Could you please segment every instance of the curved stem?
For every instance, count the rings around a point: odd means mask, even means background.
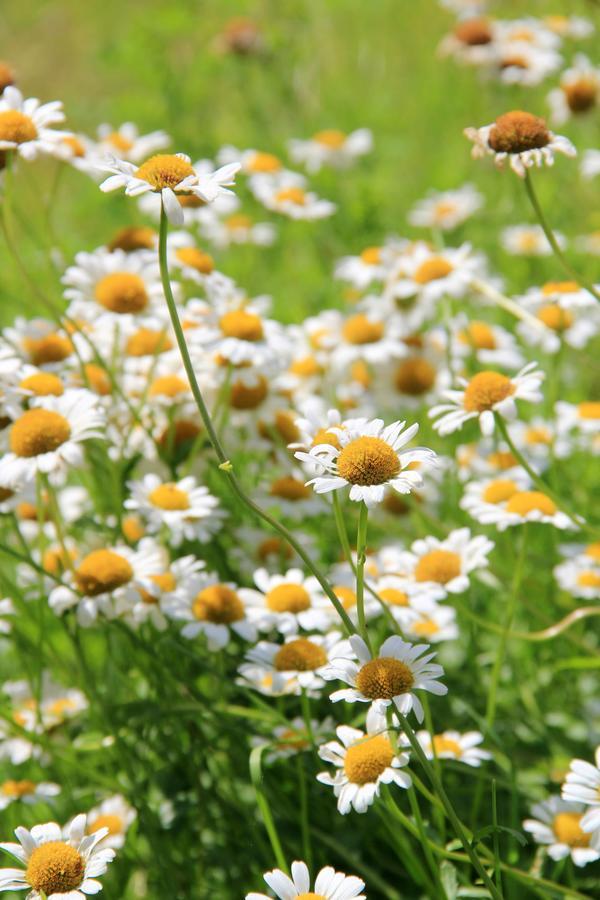
[[[219,468],[227,477],[230,487],[244,505],[276,531],[287,541],[315,577],[332,603],[348,632],[356,634],[356,629],[333,590],[327,579],[287,528],[259,507],[245,492],[233,471],[233,467],[215,429],[209,412],[202,395],[194,370],[171,287],[168,268],[167,248],[168,221],[164,208],[161,207],[159,242],[159,260],[162,284],[172,324],[183,363],[194,399],[210,442],[219,462]]]

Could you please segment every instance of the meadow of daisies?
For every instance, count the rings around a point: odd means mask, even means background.
[[[400,15],[398,3],[291,3],[288,11],[256,4],[210,4],[196,32],[196,9],[153,1],[144,20],[113,4],[57,3],[7,5],[15,42],[3,44],[0,66],[0,210],[3,300],[0,354],[0,893],[42,900],[103,895],[120,900],[328,900],[430,898],[595,898],[600,892],[600,523],[596,458],[600,449],[599,341],[600,16],[594,3],[486,3],[481,0],[430,0]],[[56,35],[45,64],[22,48],[38,28]]]

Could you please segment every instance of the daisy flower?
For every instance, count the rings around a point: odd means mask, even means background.
[[[555,567],[553,574],[561,589],[576,597],[580,597],[586,600],[596,601],[600,600],[600,568],[599,561],[589,556],[581,554],[572,559],[566,560]]]
[[[533,166],[550,165],[554,164],[554,153],[560,153],[573,158],[576,154],[576,149],[566,137],[556,135],[548,129],[545,120],[530,113],[519,110],[515,110],[499,116],[494,123],[478,128],[467,128],[463,134],[474,143],[472,154],[473,158],[480,158],[486,155],[493,155],[495,164],[500,168],[507,160],[514,172],[521,177],[525,177],[527,169]]]
[[[253,189],[256,199],[268,209],[297,220],[316,220],[331,216],[337,209],[336,204],[321,198],[315,193],[307,190],[294,182],[288,183],[284,180],[274,182],[269,179],[261,179],[255,181]]]
[[[537,843],[547,847],[547,852],[551,859],[557,861],[569,856],[577,867],[581,867],[600,858],[600,830],[596,829],[591,835],[582,830],[583,804],[562,799],[558,797],[551,797],[544,801],[534,805],[531,810],[533,818],[523,821],[523,829],[531,834]]]
[[[597,304],[582,306],[575,306],[570,302],[568,294],[561,295],[557,300],[548,302],[547,296],[536,293],[535,289],[522,297],[516,298],[522,308],[527,310],[546,327],[539,328],[528,320],[518,322],[516,330],[523,341],[532,346],[540,346],[546,353],[555,354],[565,344],[575,349],[582,349],[597,334],[600,327],[600,316],[598,312]]]
[[[477,9],[474,9],[474,14],[466,14],[465,18],[458,21],[451,33],[447,34],[440,43],[438,50],[440,56],[451,56],[460,63],[479,66],[493,62],[496,51],[495,37],[496,33],[495,23],[484,16],[477,16]]]
[[[423,721],[423,709],[415,690],[424,690],[437,695],[446,695],[448,688],[438,680],[445,672],[440,665],[432,663],[435,653],[424,654],[429,648],[428,644],[413,645],[396,636],[389,637],[381,645],[378,656],[373,657],[364,640],[354,634],[349,640],[354,659],[349,656],[333,659],[323,674],[326,680],[341,680],[351,686],[334,692],[330,697],[333,703],[342,700],[353,703],[357,701],[371,703],[379,713],[392,703],[401,715],[406,715],[413,709],[418,720]]]
[[[136,810],[127,802],[123,796],[117,794],[106,799],[87,813],[87,834],[92,835],[100,831],[104,832],[105,836],[101,839],[98,846],[105,848],[119,849],[125,844],[126,833],[137,817]]]
[[[133,597],[131,607],[126,609],[124,613],[125,621],[135,627],[149,620],[158,631],[164,631],[167,627],[167,615],[171,615],[174,608],[180,602],[186,603],[188,596],[187,588],[193,576],[204,569],[205,563],[192,555],[180,557],[170,562],[165,548],[158,547],[149,539],[145,539],[139,543],[139,549],[156,553],[161,559],[161,570],[149,576],[146,587],[137,589],[137,598]],[[126,521],[123,530],[126,535]]]
[[[110,158],[102,165],[102,170],[113,173],[99,186],[103,192],[124,188],[127,196],[137,197],[150,192],[160,194],[162,203],[169,220],[175,225],[180,226],[184,225],[184,214],[178,196],[192,197],[206,203],[214,202],[220,195],[231,193],[227,188],[234,183],[236,174],[240,167],[238,163],[232,163],[224,166],[209,174],[199,174],[192,165],[190,157],[181,153],[176,154],[159,154],[152,156],[139,166],[122,159]]]
[[[322,745],[318,751],[321,759],[334,765],[337,770],[333,776],[327,771],[317,774],[317,781],[332,787],[336,798],[338,811],[344,816],[353,809],[358,813],[365,813],[378,795],[382,784],[393,784],[406,789],[410,787],[412,783],[410,775],[400,770],[409,763],[409,758],[406,753],[395,751],[389,738],[385,731],[378,733],[365,733],[361,730],[340,724],[336,729],[337,740]]]
[[[469,588],[469,575],[476,570],[486,568],[488,564],[488,556],[495,544],[483,535],[472,537],[469,528],[454,529],[444,540],[431,536],[414,541],[409,551],[404,551],[398,554],[397,564],[399,571],[403,572],[407,578],[428,588],[435,586],[441,587],[446,594],[462,593]]]
[[[562,796],[564,800],[572,801],[584,804],[589,807],[581,819],[581,829],[587,833],[595,831],[600,834],[600,744],[595,751],[595,765],[580,759],[571,760],[570,768],[562,787]]]
[[[9,345],[2,354],[2,378],[11,378],[20,358],[46,371],[62,371],[65,363],[74,352],[73,344],[66,331],[58,327],[55,322],[39,317],[28,320],[22,317],[17,317],[12,326],[3,330],[3,336]]]
[[[590,179],[600,174],[600,150],[594,149],[589,149],[584,152],[581,163],[581,171],[583,178]]]
[[[231,145],[224,145],[217,155],[217,160],[222,166],[236,162],[240,165],[241,172],[250,176],[280,177],[285,171],[283,163],[280,158],[271,152],[254,149],[241,150]],[[299,174],[297,177],[304,180]]]
[[[524,364],[523,355],[512,333],[499,325],[476,319],[469,320],[465,315],[460,314],[455,317],[451,327],[451,346],[452,354],[463,359],[471,355],[483,367],[519,368]]]
[[[545,26],[555,34],[562,38],[582,39],[591,36],[594,32],[594,25],[591,21],[579,16],[568,16],[556,14],[543,16],[542,20]]]
[[[98,406],[96,397],[85,390],[80,391],[72,390],[61,396],[43,397],[43,404],[29,409],[12,422],[8,436],[9,452],[1,459],[2,482],[9,486],[33,480],[37,473],[47,474],[53,478],[63,474],[69,467],[80,465],[83,459],[82,443],[93,438],[103,437],[104,411]]]
[[[600,401],[592,400],[587,400],[576,404],[563,401],[558,401],[555,406],[555,414],[558,432],[562,435],[574,429],[579,431],[581,435],[591,439],[597,436],[600,432]]]
[[[386,319],[380,311],[365,308],[365,311],[354,314],[340,321],[337,342],[331,355],[331,363],[336,368],[342,368],[359,361],[375,366],[406,354],[406,347],[402,340],[397,321]],[[379,305],[381,298],[377,298]]]
[[[362,892],[365,886],[363,881],[355,876],[348,876],[341,872],[337,872],[330,866],[322,868],[317,875],[314,884],[314,891],[311,891],[311,881],[307,865],[303,862],[296,861],[291,864],[291,878],[279,869],[272,870],[264,875],[264,880],[279,900],[301,900],[309,898],[313,900],[358,900],[365,900],[365,896]],[[261,893],[252,892],[246,895],[245,900],[270,900],[269,896]]]
[[[302,571],[296,568],[288,569],[285,574],[271,574],[263,567],[254,572],[254,581],[258,590],[244,588],[240,590],[240,596],[248,609],[250,618],[260,630],[267,631],[274,628],[284,635],[294,635],[301,629],[308,631],[326,631],[330,626],[329,601],[323,594],[321,587],[314,577],[306,577]]]
[[[579,252],[596,256],[600,256],[600,231],[595,231],[585,235],[580,235],[575,238],[574,244]]]
[[[550,524],[559,529],[575,529],[579,527],[571,518],[557,508],[555,501],[545,493],[537,490],[518,490],[505,501],[492,504],[490,509],[479,513],[477,518],[487,524],[494,524],[500,532],[509,527],[532,522]]]
[[[496,42],[495,52],[492,62],[495,73],[501,82],[512,85],[536,86],[561,66],[563,57],[552,47],[546,46],[537,46],[526,40],[500,40]]]
[[[357,256],[345,256],[337,262],[334,271],[334,277],[351,284],[358,290],[362,291],[375,281],[379,281],[383,279],[386,269],[382,255],[382,248],[375,246],[371,246],[364,249]]]
[[[313,173],[318,172],[322,166],[327,165],[341,169],[350,167],[358,158],[367,154],[372,150],[373,142],[372,132],[366,128],[362,128],[347,134],[337,129],[328,129],[317,132],[308,140],[293,139],[289,143],[290,158],[297,163],[304,164],[308,172]]]
[[[140,481],[132,481],[126,484],[132,496],[123,503],[126,509],[139,513],[151,533],[159,532],[164,526],[168,529],[171,543],[177,548],[184,540],[207,542],[221,526],[224,513],[219,508],[219,502],[205,486],[199,485],[192,475],[176,481],[165,481],[156,474],[150,472]]]
[[[239,671],[242,678],[252,683],[258,683],[264,686],[262,692],[270,695],[291,694],[300,695],[304,690],[312,696],[317,696],[325,684],[323,676],[324,668],[330,664],[332,659],[346,654],[351,651],[347,641],[342,640],[339,632],[333,631],[325,635],[288,636],[282,645],[264,641],[260,642],[246,653],[246,662],[240,666]]]
[[[234,583],[220,581],[216,573],[198,572],[186,579],[182,586],[182,591],[165,598],[165,610],[172,619],[185,621],[181,633],[185,638],[193,640],[202,635],[206,638],[208,648],[213,651],[222,649],[230,640],[232,633],[247,641],[255,641],[257,635],[255,623],[248,618],[248,611],[242,592]]]
[[[26,804],[34,804],[39,802],[50,803],[61,791],[60,785],[48,782],[35,782],[27,779],[17,780],[10,779],[0,783],[0,811],[6,809],[11,803],[19,801]]]
[[[560,80],[559,87],[550,92],[547,99],[551,109],[551,118],[558,124],[563,124],[572,116],[578,116],[588,112],[598,106],[600,99],[600,68],[593,66],[589,59],[584,54],[577,54],[574,59],[573,65],[562,73]]]
[[[335,723],[331,717],[327,717],[323,720],[310,720],[310,727],[311,735],[309,735],[306,723],[302,716],[297,716],[284,725],[275,726],[272,730],[271,740],[269,745],[272,749],[265,754],[265,760],[268,765],[280,759],[287,759],[299,753],[312,750],[311,736],[318,743],[320,738],[324,739],[334,731]],[[264,736],[253,736],[250,740],[251,746],[264,746],[266,740]]]
[[[296,457],[312,466],[319,464],[322,473],[309,481],[317,493],[324,493],[351,485],[350,499],[357,502],[364,501],[367,506],[375,505],[383,500],[386,484],[400,493],[406,494],[422,484],[422,476],[412,467],[416,463],[433,463],[436,454],[428,448],[419,447],[399,452],[418,432],[418,424],[414,424],[404,431],[405,422],[395,422],[386,427],[380,418],[370,421],[346,422],[340,427],[329,428],[337,441],[314,445],[309,452],[297,451]]]
[[[531,225],[516,225],[503,228],[500,234],[500,243],[504,250],[511,255],[531,257],[551,256],[554,252],[539,224]],[[560,248],[564,249],[567,245],[567,240],[561,232],[553,231],[555,238]]]
[[[429,732],[422,730],[415,733],[428,759],[451,759],[473,767],[479,767],[482,762],[493,758],[491,753],[479,747],[485,738],[479,731],[472,731],[461,733],[452,729],[433,736],[433,741]],[[408,744],[407,738],[403,735],[401,739],[403,744]]]
[[[98,137],[97,152],[101,155],[116,155],[120,158],[129,162],[138,164],[153,154],[169,145],[171,141],[170,137],[163,131],[155,131],[144,135],[140,135],[138,126],[131,122],[125,122],[116,129],[111,125],[106,123],[99,125],[97,131]]]
[[[0,891],[13,890],[29,890],[28,900],[59,900],[68,896],[72,900],[83,900],[88,895],[98,893],[103,887],[97,879],[106,872],[107,866],[115,857],[114,849],[98,847],[108,831],[103,829],[91,835],[86,835],[86,817],[83,813],[74,819],[64,835],[59,826],[53,822],[35,826],[30,830],[20,826],[14,831],[19,843],[1,843],[0,848],[11,855],[20,864],[19,868],[0,869]]]
[[[34,160],[40,153],[52,154],[58,142],[64,139],[69,133],[55,130],[53,126],[64,121],[64,115],[61,102],[57,101],[43,104],[36,98],[23,99],[21,92],[15,87],[8,85],[0,96],[0,151],[15,151],[26,160]]]
[[[456,612],[452,606],[440,606],[435,603],[428,603],[422,601],[417,608],[408,606],[396,608],[392,614],[400,626],[404,635],[413,640],[427,640],[432,643],[436,643],[444,641],[455,640],[459,637],[459,630],[456,621]]]
[[[426,242],[419,241],[397,260],[396,270],[390,273],[386,290],[388,296],[404,301],[416,297],[425,304],[428,314],[434,310],[435,304],[445,297],[462,298],[469,291],[472,280],[484,274],[484,260],[480,254],[474,253],[470,244],[466,243],[457,248],[446,248],[435,252]]]
[[[199,223],[199,229],[202,236],[221,250],[232,245],[241,245],[270,246],[276,241],[277,233],[275,226],[267,222],[255,222],[248,214],[235,212],[224,217],[215,216],[210,218],[206,217]]]
[[[477,373],[468,381],[462,378],[458,379],[463,389],[446,391],[441,395],[450,402],[437,405],[430,409],[428,414],[430,418],[438,417],[434,425],[435,430],[443,437],[460,429],[469,420],[477,418],[483,435],[488,436],[493,433],[495,423],[494,412],[506,419],[513,419],[516,415],[516,400],[521,399],[536,403],[543,399],[539,387],[545,376],[537,367],[537,363],[531,361],[513,377],[489,370]]]
[[[427,197],[417,202],[408,214],[408,221],[413,226],[438,229],[445,231],[454,229],[468,219],[479,209],[483,206],[484,200],[482,196],[472,184],[466,184],[459,188],[442,192],[430,191]]]

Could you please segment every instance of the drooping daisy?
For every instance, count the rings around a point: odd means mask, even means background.
[[[38,472],[54,477],[62,475],[69,467],[79,465],[83,458],[82,443],[90,439],[103,437],[104,414],[95,397],[85,390],[79,391],[74,390],[59,396],[50,396],[43,398],[43,404],[27,410],[12,423],[8,437],[9,452],[1,459],[2,482],[10,486],[34,479]]]
[[[436,228],[446,231],[451,230],[457,227],[473,215],[484,204],[484,199],[472,184],[466,184],[457,189],[439,192],[431,191],[427,197],[417,202],[408,215],[408,220],[411,225],[428,228]]]
[[[100,831],[106,832],[104,836],[97,845],[103,848],[110,847],[114,849],[119,849],[124,845],[127,832],[137,817],[136,811],[125,799],[122,795],[117,794],[106,799],[87,813],[87,833],[93,835]]]
[[[97,132],[98,136],[97,153],[105,154],[118,157],[129,162],[138,164],[153,154],[169,145],[171,141],[170,137],[163,131],[155,131],[144,135],[140,134],[138,126],[131,122],[125,122],[117,128],[105,123],[98,126]]]
[[[477,128],[465,128],[465,136],[474,143],[472,154],[473,158],[480,158],[486,155],[493,155],[496,166],[502,167],[505,161],[509,162],[511,169],[520,177],[525,177],[527,168],[534,166],[549,165],[554,164],[554,153],[560,153],[573,158],[576,154],[576,149],[566,137],[556,135],[548,129],[545,120],[528,112],[517,110],[500,115],[493,124]]]
[[[229,642],[232,632],[246,641],[255,641],[257,634],[256,625],[249,617],[243,593],[234,583],[221,581],[217,575],[209,572],[196,572],[182,585],[183,590],[165,599],[165,610],[171,618],[185,622],[181,632],[184,637],[192,640],[203,634],[206,639],[208,648],[213,651],[222,649]]]
[[[310,481],[317,493],[324,493],[351,485],[350,499],[371,506],[382,501],[386,484],[400,493],[410,493],[413,488],[422,484],[422,478],[418,471],[409,467],[417,463],[432,463],[435,459],[435,453],[427,448],[419,447],[404,451],[400,451],[418,432],[418,423],[404,430],[406,422],[396,422],[386,427],[380,418],[366,422],[359,422],[354,426],[350,421],[329,429],[337,438],[336,443],[317,444],[307,453],[298,450],[295,457],[313,466],[318,463],[322,472]]]
[[[301,694],[304,690],[312,696],[317,696],[325,684],[323,676],[324,668],[330,664],[331,660],[350,652],[350,648],[339,632],[333,631],[325,635],[288,636],[283,644],[261,641],[246,653],[246,662],[239,667],[240,676],[253,684],[261,684],[263,693],[276,696],[282,694]]]
[[[354,634],[349,640],[353,652],[351,656],[334,659],[323,673],[327,680],[341,680],[351,686],[334,692],[329,698],[334,702],[345,700],[352,703],[357,701],[371,703],[377,711],[382,711],[391,704],[404,716],[414,709],[418,721],[423,720],[423,708],[415,691],[424,690],[437,695],[446,695],[448,688],[438,680],[445,672],[440,665],[432,663],[435,653],[426,653],[429,644],[412,645],[395,636],[387,638],[380,647],[379,654],[373,657],[364,640]]]
[[[184,225],[184,214],[177,195],[190,196],[206,203],[211,203],[221,195],[230,193],[228,187],[234,184],[236,174],[240,167],[238,163],[232,163],[224,166],[209,174],[199,174],[192,165],[190,157],[181,153],[176,154],[159,154],[152,156],[139,166],[125,160],[118,159],[114,157],[102,165],[103,170],[113,173],[99,187],[105,192],[124,188],[126,195],[136,197],[149,192],[159,193],[165,210],[170,221],[175,225],[180,226]]]
[[[322,868],[317,875],[314,884],[314,891],[311,891],[311,881],[307,865],[303,862],[296,861],[291,864],[291,878],[277,868],[264,874],[264,880],[279,900],[366,900],[366,896],[362,892],[365,886],[363,881],[355,876],[348,876],[343,873],[335,871],[333,867],[329,866]],[[270,900],[269,896],[261,893],[252,892],[246,895],[245,900]]]
[[[600,100],[600,68],[593,66],[588,57],[582,54],[577,54],[573,61],[573,65],[564,71],[560,78],[559,87],[550,92],[547,99],[551,109],[551,118],[558,124],[562,124],[573,116],[580,116],[596,108]]]
[[[337,770],[333,776],[327,771],[317,774],[317,780],[333,788],[338,810],[342,815],[346,815],[353,809],[358,813],[365,813],[378,795],[382,784],[393,784],[406,789],[410,787],[412,783],[410,775],[400,770],[409,763],[409,756],[403,752],[394,751],[391,740],[384,730],[373,733],[367,733],[352,727],[341,725],[336,728],[337,740],[325,744],[319,747],[319,756],[325,761],[334,765]]]
[[[53,126],[64,121],[64,115],[60,100],[44,104],[35,98],[24,99],[21,93],[15,86],[7,86],[0,97],[0,151],[14,151],[27,160],[32,160],[39,154],[52,154],[56,146],[69,133],[56,130]]]
[[[570,767],[562,787],[562,798],[566,800],[584,804],[589,807],[581,819],[581,827],[584,832],[596,832],[600,835],[600,744],[595,751],[595,765],[581,759],[575,759],[571,761]]]
[[[534,224],[532,225],[514,225],[503,228],[500,234],[500,242],[504,250],[512,255],[537,257],[550,256],[554,253],[540,225]],[[562,233],[554,231],[554,236],[560,248],[564,250],[568,241]]]
[[[27,804],[34,804],[39,802],[50,803],[61,791],[60,785],[49,782],[37,782],[27,779],[14,780],[13,778],[0,783],[0,811],[5,809],[14,802],[21,802]]]
[[[449,730],[433,736],[433,741],[428,731],[417,731],[416,735],[428,759],[436,758],[441,759],[452,759],[473,767],[479,767],[482,762],[492,758],[492,754],[478,746],[484,741],[484,735],[477,731],[471,731],[463,733],[453,730]],[[407,739],[403,736],[402,743],[407,743]]]
[[[348,168],[359,158],[372,151],[373,141],[372,132],[366,128],[361,128],[349,133],[345,133],[337,129],[328,129],[317,132],[308,140],[293,139],[289,143],[290,157],[294,162],[304,164],[308,172],[313,173],[319,171],[323,165],[329,165],[335,168]]]
[[[525,820],[523,824],[524,830],[531,834],[537,843],[547,847],[547,852],[551,859],[559,860],[569,855],[576,866],[581,867],[600,858],[600,829],[596,828],[592,833],[587,833],[582,828],[584,804],[562,799],[555,796],[533,806],[531,811],[534,818]]]
[[[330,617],[328,613],[329,600],[325,597],[319,584],[314,577],[306,577],[301,569],[291,568],[284,575],[278,574],[271,575],[266,569],[260,568],[254,574],[254,580],[258,590],[244,588],[240,589],[240,596],[248,608],[250,618],[260,630],[269,630],[275,628],[284,635],[296,634],[301,629],[308,631],[327,631],[330,625]]]
[[[546,375],[537,368],[537,363],[531,361],[512,378],[491,370],[477,373],[470,380],[458,379],[463,389],[445,391],[442,396],[450,402],[434,406],[429,412],[430,419],[438,417],[434,425],[435,430],[443,437],[460,429],[469,420],[477,418],[482,432],[486,436],[493,434],[495,422],[494,412],[506,419],[513,419],[517,411],[515,401],[521,399],[536,403],[543,398],[538,388]]]
[[[444,540],[431,536],[414,541],[409,551],[403,551],[398,556],[397,564],[399,571],[404,572],[406,577],[426,587],[433,585],[443,588],[446,593],[462,593],[469,588],[469,575],[476,570],[486,568],[488,564],[488,556],[495,544],[485,536],[479,535],[472,537],[469,527],[453,530]]]
[[[192,475],[176,481],[164,481],[158,474],[150,473],[143,477],[141,481],[132,481],[127,484],[132,497],[125,500],[124,508],[140,513],[150,533],[158,532],[164,527],[169,530],[170,540],[174,546],[178,546],[185,540],[208,541],[221,526],[224,513],[219,508],[219,502],[205,486],[199,485]]]

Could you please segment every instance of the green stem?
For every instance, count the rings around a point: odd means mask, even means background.
[[[299,752],[296,756],[296,764],[298,776],[300,807],[300,815],[303,857],[308,866],[309,870],[312,868],[312,847],[310,837],[310,827],[308,811],[308,799],[306,781],[306,776],[302,756]]]
[[[271,812],[269,804],[263,791],[262,784],[263,779],[261,761],[262,753],[266,748],[267,745],[261,745],[253,750],[250,755],[250,772],[255,792],[256,800],[259,807],[275,859],[281,870],[287,873],[289,872],[286,860],[273,818]]]
[[[364,602],[364,570],[366,559],[367,533],[368,521],[368,508],[364,502],[360,504],[358,528],[357,530],[356,553],[357,558],[356,571],[356,594],[358,625],[359,631],[365,642],[371,651],[371,647],[368,632],[366,625]]]
[[[440,879],[439,874],[439,868],[434,859],[428,840],[424,821],[423,820],[414,787],[411,786],[408,790],[408,795],[412,813],[416,823],[421,844],[423,849],[436,891],[436,894],[445,900],[447,900],[447,896]]]

